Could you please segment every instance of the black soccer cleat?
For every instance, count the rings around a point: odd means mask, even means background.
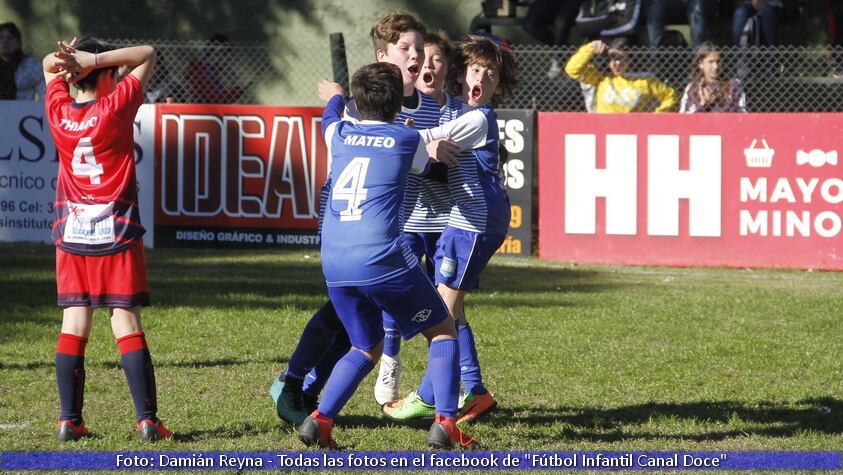
[[[314,411],[311,415],[307,417],[299,427],[299,440],[309,447],[315,445],[323,448],[336,449],[337,445],[332,436],[333,420],[322,416],[318,411]]]
[[[149,419],[145,419],[139,422],[138,422],[136,426],[139,438],[143,441],[152,442],[164,439],[170,439],[173,437],[173,433],[165,427],[162,421],[155,422]]]
[[[76,441],[83,437],[89,436],[89,432],[83,423],[77,426],[70,421],[65,419],[60,421],[57,426],[57,430],[56,437],[59,442],[67,442]]]
[[[437,414],[428,434],[427,441],[428,445],[436,449],[447,450],[451,449],[455,444],[459,447],[473,449],[480,448],[477,441],[463,432],[457,427],[455,418],[446,418]]]

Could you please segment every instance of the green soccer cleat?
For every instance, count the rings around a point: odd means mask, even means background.
[[[305,411],[302,397],[303,392],[292,389],[290,385],[285,385],[283,374],[277,377],[270,388],[269,394],[275,405],[277,415],[282,419],[299,427],[309,414]]]
[[[432,420],[436,413],[435,406],[424,402],[416,392],[412,392],[407,397],[382,405],[382,411],[386,417],[395,421],[402,422],[407,422],[417,420]]]

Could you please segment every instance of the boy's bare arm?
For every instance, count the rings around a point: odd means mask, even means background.
[[[156,53],[154,48],[147,45],[127,47],[96,54],[78,50],[74,48],[73,43],[62,42],[58,43],[60,47],[59,57],[65,61],[58,65],[73,75],[72,80],[79,80],[96,68],[126,66],[133,68],[130,74],[137,78],[143,88],[145,88],[154,70]]]
[[[64,67],[67,63],[69,59],[68,55],[62,51],[62,40],[57,43],[57,50],[46,55],[42,61],[42,66],[45,79],[45,82],[48,83],[58,76],[63,76],[67,79],[69,78],[69,74]],[[74,38],[69,44],[71,47],[75,45],[78,39]]]

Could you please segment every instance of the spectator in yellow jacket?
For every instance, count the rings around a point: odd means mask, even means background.
[[[573,79],[582,83],[596,88],[595,101],[595,112],[602,113],[647,112],[651,110],[650,105],[653,101],[658,102],[654,112],[666,112],[676,110],[677,100],[674,89],[660,81],[648,73],[628,73],[629,57],[618,47],[611,47],[602,41],[598,40],[582,46],[570,59],[565,68],[566,73]],[[611,72],[607,75],[590,62],[594,56],[603,54],[608,55],[608,66]]]

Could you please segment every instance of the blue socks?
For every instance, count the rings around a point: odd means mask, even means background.
[[[333,344],[337,335],[343,328],[332,302],[328,301],[322,308],[313,315],[303,331],[298,344],[289,361],[285,376],[302,379],[317,365],[324,354]]]
[[[435,402],[436,413],[444,417],[451,418],[455,417],[458,409],[459,385],[459,356],[460,348],[457,340],[450,338],[435,341],[430,344],[428,358],[428,366],[425,376],[430,382]]]
[[[401,336],[393,317],[386,312],[383,312],[383,326],[385,334],[384,339],[384,347],[383,354],[387,356],[394,357],[399,354],[401,343]]]
[[[432,381],[430,375],[430,365],[428,365],[421,382],[417,392],[422,401],[428,404],[434,404],[435,398]]]
[[[359,384],[374,368],[374,363],[360,351],[352,348],[345,356],[338,361],[326,384],[325,392],[318,408],[320,414],[330,419],[334,419],[356,390]]]
[[[483,384],[474,336],[470,326],[467,325],[458,327],[457,333],[459,344],[459,350],[460,378],[464,385],[466,392],[470,392],[476,395],[484,394],[488,391]]]
[[[143,332],[136,332],[117,339],[118,347],[121,355],[120,359],[135,407],[137,420],[141,421],[147,419],[157,422],[157,394],[154,370],[151,358]]]
[[[85,381],[84,356],[87,339],[76,335],[60,333],[57,345],[55,358],[57,383],[61,408],[60,420],[70,420],[74,425],[79,426],[83,425],[82,413]]]

